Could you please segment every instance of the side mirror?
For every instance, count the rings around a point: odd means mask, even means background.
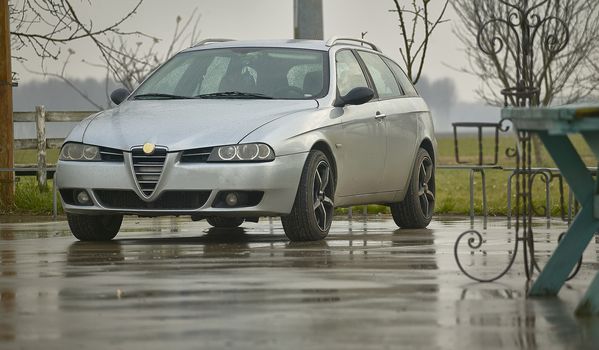
[[[342,107],[346,105],[359,105],[364,104],[370,101],[374,96],[374,91],[367,87],[356,87],[351,90],[344,96],[339,97],[335,102],[334,107]]]
[[[113,91],[110,96],[111,101],[117,105],[119,105],[130,95],[130,91],[124,88],[120,88],[118,89]]]

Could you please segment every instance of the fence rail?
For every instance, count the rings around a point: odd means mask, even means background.
[[[65,138],[47,138],[45,128],[46,122],[78,122],[98,112],[94,111],[62,112],[47,112],[43,106],[37,106],[35,112],[13,112],[13,120],[15,123],[28,122],[32,122],[36,123],[36,133],[37,137],[33,139],[18,139],[14,140],[14,150],[20,150],[37,149],[39,154],[42,150],[51,149],[56,149],[60,148]],[[43,146],[45,142],[45,148]]]
[[[47,149],[59,149],[64,142],[64,138],[47,138],[46,127],[46,122],[78,122],[98,112],[95,111],[59,112],[53,111],[49,112],[42,106],[36,106],[35,112],[13,112],[13,122],[17,123],[34,122],[36,129],[36,137],[28,139],[16,139],[13,144],[15,150],[37,150],[37,157],[36,164],[20,164],[18,168],[4,169],[0,169],[0,172],[10,171],[22,176],[29,176],[36,175],[39,189],[43,191],[47,190],[47,180],[54,177],[55,172],[55,168],[48,168],[46,157],[46,153]],[[53,185],[53,217],[56,218],[57,214],[57,200],[56,187]]]
[[[64,142],[64,138],[47,138],[46,131],[46,122],[78,122],[98,112],[92,111],[64,112],[47,112],[44,106],[36,106],[35,112],[13,112],[13,121],[16,123],[29,122],[34,122],[36,127],[36,138],[32,139],[20,139],[14,140],[14,150],[37,150],[37,159],[36,164],[22,165],[27,168],[35,168],[37,171],[38,185],[41,190],[45,190],[47,185],[48,171],[47,167],[46,152],[47,149],[59,149]]]
[[[78,122],[88,117],[93,114],[97,113],[97,111],[79,111],[75,112],[45,112],[45,122]],[[39,116],[37,110],[34,112],[13,112],[13,122],[36,122]]]

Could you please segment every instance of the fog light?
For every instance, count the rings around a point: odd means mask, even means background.
[[[78,192],[76,198],[78,202],[79,203],[83,205],[87,205],[91,203],[91,200],[87,192],[83,190]]]
[[[228,206],[233,207],[237,205],[238,203],[238,197],[236,193],[232,192],[230,193],[228,193],[225,198],[225,202],[226,202]]]

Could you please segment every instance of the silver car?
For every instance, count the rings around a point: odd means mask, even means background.
[[[424,228],[429,224],[434,210],[436,141],[429,109],[398,64],[386,56],[373,44],[355,39],[335,38],[328,41],[243,41],[207,40],[179,53],[154,72],[132,93],[121,88],[110,95],[117,107],[91,116],[83,121],[71,132],[61,150],[56,180],[72,233],[80,240],[110,240],[118,234],[124,214],[148,217],[171,215],[190,215],[193,220],[206,220],[214,227],[237,227],[245,221],[256,222],[262,216],[280,216],[287,237],[294,241],[320,240],[328,235],[335,208],[375,203],[390,206],[394,220],[400,228]]]

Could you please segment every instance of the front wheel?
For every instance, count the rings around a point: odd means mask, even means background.
[[[123,219],[123,215],[118,214],[114,215],[84,215],[67,213],[67,218],[69,226],[73,235],[81,241],[110,241],[116,236],[120,229]]]
[[[335,180],[330,161],[326,155],[321,151],[317,150],[312,150],[309,154],[303,169],[298,190],[291,213],[281,219],[286,236],[292,241],[314,241],[324,239],[328,234],[333,219],[334,207]]]
[[[414,168],[412,172],[410,182],[408,186],[404,200],[399,203],[395,203],[390,206],[392,215],[395,222],[400,228],[419,229],[426,228],[431,221],[434,212],[435,198],[435,169],[433,161],[429,153],[425,149],[420,148],[417,154]]]

